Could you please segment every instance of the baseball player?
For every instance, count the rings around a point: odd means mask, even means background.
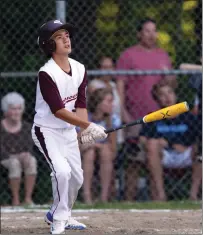
[[[49,211],[45,217],[45,221],[51,225],[51,234],[60,234],[65,232],[65,229],[83,229],[87,228],[84,224],[80,223],[71,217],[71,210],[76,199],[78,191],[83,183],[83,171],[81,167],[81,159],[78,145],[78,141],[75,126],[82,128],[81,139],[81,144],[91,144],[98,140],[106,139],[107,135],[102,127],[93,123],[88,122],[86,106],[86,93],[87,79],[84,65],[68,57],[71,52],[71,42],[70,38],[73,36],[74,30],[73,25],[56,20],[51,20],[41,26],[39,30],[38,44],[41,49],[49,59],[47,63],[39,69],[36,93],[35,116],[32,131],[32,137],[36,145],[45,157],[52,171],[51,175],[53,196],[53,204]]]

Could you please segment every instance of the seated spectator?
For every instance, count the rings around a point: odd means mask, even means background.
[[[104,75],[106,76],[101,76],[92,80],[89,84],[88,87],[88,94],[91,94],[97,89],[105,88],[112,89],[113,95],[113,114],[116,115],[119,122],[118,125],[122,124],[121,123],[121,113],[120,100],[117,89],[116,84],[114,81],[113,77],[109,75]],[[102,57],[99,63],[100,65],[100,69],[103,70],[114,70],[114,63],[111,57]],[[116,132],[117,138],[117,143],[119,144],[123,142],[123,132],[124,131],[120,130]]]
[[[201,181],[201,170],[198,163],[194,161],[195,141],[197,131],[195,127],[196,125],[196,118],[192,113],[188,112],[178,116],[175,118],[163,120],[156,122],[144,125],[144,126],[141,132],[141,140],[145,145],[146,150],[147,154],[148,166],[151,175],[150,179],[152,188],[152,199],[162,201],[167,200],[164,188],[163,177],[163,168],[176,169],[191,167],[193,163],[193,173],[191,194],[190,195],[192,199],[197,198],[199,188]],[[153,86],[152,93],[154,99],[159,105],[162,108],[173,105],[177,102],[177,98],[174,89],[170,85],[163,81]]]
[[[8,169],[9,182],[12,194],[12,205],[16,206],[20,205],[19,191],[20,189],[21,177],[22,171],[24,171],[25,179],[25,195],[24,202],[27,206],[33,204],[32,197],[37,171],[37,163],[35,158],[32,154],[33,143],[31,137],[31,128],[30,124],[22,120],[22,118],[25,106],[25,101],[23,97],[19,94],[15,92],[11,92],[4,96],[1,101],[1,106],[4,116],[4,117],[1,121],[1,152],[0,161],[3,166]]]
[[[85,203],[92,204],[92,194],[91,189],[94,170],[94,166],[97,155],[100,161],[100,169],[101,191],[101,201],[104,202],[108,201],[109,195],[110,185],[112,177],[113,161],[115,157],[116,147],[116,138],[115,133],[111,133],[106,140],[98,142],[90,146],[86,146],[81,147],[82,160],[83,164],[84,176],[84,182],[83,186],[84,192],[84,199]],[[116,121],[111,114],[112,114],[113,95],[110,89],[98,89],[93,92],[89,98],[88,107],[89,105],[89,121],[96,123],[106,128],[110,128]]]
[[[198,120],[196,121],[198,121],[197,126],[198,124],[198,133],[197,137],[198,151],[198,157],[201,163],[202,161],[202,74],[193,74],[189,79],[189,83],[188,85],[196,90],[197,94],[196,94],[194,106],[193,111],[197,116]],[[202,65],[196,64],[185,64],[185,63],[180,65],[180,69],[183,70],[187,70],[194,71],[192,70],[198,71],[202,71]],[[202,64],[202,57],[200,60]]]

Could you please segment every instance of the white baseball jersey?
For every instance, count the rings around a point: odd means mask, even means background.
[[[86,108],[86,100],[84,92],[87,84],[85,76],[86,76],[85,69],[84,65],[73,59],[69,58],[69,61],[71,69],[71,73],[69,74],[64,71],[57,65],[55,61],[51,58],[44,66],[40,68],[38,76],[38,80],[36,94],[36,102],[35,109],[36,113],[34,118],[34,122],[36,125],[53,128],[65,128],[72,129],[74,126],[62,120],[55,117],[54,114],[58,109],[65,108],[71,112],[77,107]]]

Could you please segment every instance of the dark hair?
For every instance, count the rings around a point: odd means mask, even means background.
[[[110,55],[101,55],[98,61],[97,62],[97,67],[99,67],[100,68],[102,63],[105,59],[109,59],[112,60],[114,66],[116,62]]]
[[[101,58],[100,56],[99,63],[100,67],[101,65],[102,64],[104,60],[108,59],[112,61],[113,65],[114,63],[114,61],[111,56],[102,56]]]
[[[88,101],[88,108],[90,113],[94,113],[96,110],[98,105],[102,102],[104,98],[107,94],[112,94],[113,96],[112,90],[108,88],[100,88],[102,89],[97,89],[89,96]]]
[[[151,18],[147,18],[143,19],[138,23],[137,30],[139,32],[142,30],[145,23],[151,22],[155,24],[157,24],[155,20]]]
[[[175,91],[173,86],[168,82],[164,79],[160,80],[157,84],[153,85],[151,92],[153,99],[157,102],[159,102],[159,96],[158,92],[159,94],[159,89],[166,86],[172,87],[170,88],[174,91]]]

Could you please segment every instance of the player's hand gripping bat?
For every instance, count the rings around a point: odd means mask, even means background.
[[[164,108],[151,113],[145,116],[144,117],[134,121],[120,126],[115,128],[112,128],[105,130],[105,134],[106,132],[107,134],[127,127],[132,126],[139,124],[148,123],[164,119],[172,118],[178,116],[178,115],[183,113],[189,111],[189,107],[187,103],[188,102],[182,102],[177,104]]]

